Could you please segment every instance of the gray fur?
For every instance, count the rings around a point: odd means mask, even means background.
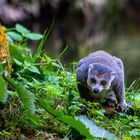
[[[94,100],[94,96],[90,96],[92,95],[90,93],[92,92],[89,87],[90,84],[88,82],[89,70],[90,64],[93,65],[97,64],[98,68],[99,70],[100,68],[100,72],[104,72],[107,68],[110,73],[113,72],[115,73],[115,75],[112,79],[111,81],[111,85],[109,85],[109,90],[111,90],[115,93],[117,101],[117,106],[122,109],[124,109],[128,106],[127,105],[125,101],[124,90],[124,69],[123,62],[118,58],[113,56],[106,52],[102,51],[97,51],[93,53],[92,53],[86,57],[85,57],[79,61],[76,71],[77,77],[76,76],[78,83],[78,87],[80,94],[81,97],[91,101]],[[109,78],[108,80],[110,80]]]

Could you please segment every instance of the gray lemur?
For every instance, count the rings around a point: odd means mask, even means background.
[[[92,53],[86,57],[80,60],[77,66],[76,72],[77,76],[76,76],[78,83],[78,89],[80,93],[81,98],[84,98],[91,101],[98,99],[103,98],[103,99],[112,100],[108,94],[112,91],[113,91],[116,97],[117,103],[117,107],[122,109],[126,109],[128,106],[125,100],[124,89],[124,67],[122,62],[121,59],[118,58],[111,55],[106,52],[102,51],[97,51],[93,53]]]

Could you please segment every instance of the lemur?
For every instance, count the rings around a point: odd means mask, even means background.
[[[129,106],[128,105],[125,100],[124,89],[124,68],[123,63],[121,59],[111,55],[108,53],[104,51],[96,51],[85,57],[78,62],[76,70],[76,77],[78,85],[78,89],[80,93],[81,98],[85,98],[87,100],[92,101],[103,98],[109,101],[110,100],[114,102],[114,99],[108,94],[112,91],[113,91],[116,97],[116,100],[117,108],[124,109],[125,109]]]

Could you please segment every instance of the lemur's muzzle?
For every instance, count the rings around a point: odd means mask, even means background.
[[[91,91],[94,93],[99,93],[101,91],[97,88],[95,88]]]

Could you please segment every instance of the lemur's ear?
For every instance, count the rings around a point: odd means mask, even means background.
[[[94,64],[90,64],[89,67],[88,72],[94,74],[94,75],[98,75],[98,70],[96,69],[96,65]]]
[[[88,69],[88,73],[92,73],[90,72],[92,71],[94,67],[93,64],[90,64]]]
[[[93,69],[94,68],[93,64],[90,64],[89,67],[89,69]]]
[[[92,69],[93,67],[92,63],[91,65],[90,63],[89,68]]]

